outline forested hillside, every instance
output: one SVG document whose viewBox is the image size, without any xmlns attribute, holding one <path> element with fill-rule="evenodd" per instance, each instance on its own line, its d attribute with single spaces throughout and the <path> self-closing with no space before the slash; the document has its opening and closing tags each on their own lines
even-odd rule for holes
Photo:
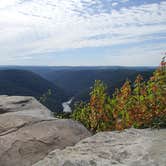
<svg viewBox="0 0 166 166">
<path fill-rule="evenodd" d="M 44 105 L 45 105 L 50 109 L 53 111 L 62 111 L 62 107 L 61 103 L 66 99 L 65 93 L 58 87 L 54 84 L 35 74 L 29 71 L 19 70 L 3 70 L 1 71 L 0 72 L 0 95 L 12 95 L 29 96 L 33 96 L 37 98 L 39 100 L 42 96 L 48 92 L 48 89 L 51 93 L 47 96 L 47 99 L 44 103 L 44 100 L 42 100 Z"/>
<path fill-rule="evenodd" d="M 115 88 L 119 88 L 123 84 L 126 79 L 130 79 L 132 82 L 138 74 L 141 74 L 146 81 L 152 74 L 154 70 L 152 69 L 146 69 L 142 68 L 142 70 L 127 69 L 123 68 L 125 69 L 105 69 L 77 70 L 66 70 L 54 71 L 47 74 L 46 78 L 60 87 L 70 96 L 74 96 L 76 100 L 86 100 L 88 99 L 88 95 L 90 88 L 93 84 L 95 80 L 101 80 L 107 84 L 108 84 L 108 91 L 110 95 L 114 92 Z"/>
<path fill-rule="evenodd" d="M 62 109 L 61 103 L 67 100 L 71 97 L 74 97 L 74 101 L 80 101 L 78 100 L 88 101 L 89 97 L 90 88 L 93 84 L 95 80 L 101 80 L 108 85 L 108 92 L 111 96 L 115 89 L 121 87 L 127 78 L 133 82 L 135 78 L 140 73 L 146 81 L 152 74 L 154 70 L 153 68 L 139 67 L 79 67 L 26 67 L 8 66 L 0 68 L 0 94 L 17 95 L 28 95 L 33 96 L 39 99 L 43 95 L 42 101 L 45 105 L 53 111 L 61 111 Z M 47 101 L 44 101 L 45 96 L 42 94 L 48 94 Z M 50 88 L 51 90 L 51 96 L 47 93 Z"/>
</svg>

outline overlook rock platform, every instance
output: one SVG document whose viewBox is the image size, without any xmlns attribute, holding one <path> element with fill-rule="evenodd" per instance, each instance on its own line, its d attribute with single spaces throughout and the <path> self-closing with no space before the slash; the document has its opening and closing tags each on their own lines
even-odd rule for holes
<svg viewBox="0 0 166 166">
<path fill-rule="evenodd" d="M 110 166 L 114 165 L 121 166 L 166 166 L 166 129 L 155 130 L 147 129 L 128 129 L 121 132 L 117 131 L 107 132 L 100 132 L 93 136 L 91 134 L 83 125 L 75 121 L 68 119 L 56 119 L 52 117 L 50 111 L 41 104 L 33 97 L 7 96 L 0 96 L 0 166 L 55 166 Z"/>
<path fill-rule="evenodd" d="M 166 166 L 166 130 L 164 129 L 159 130 L 141 129 L 142 130 L 134 129 L 130 129 L 120 132 L 115 131 L 111 132 L 101 132 L 91 137 L 85 139 L 81 141 L 73 147 L 68 147 L 62 151 L 57 149 L 52 152 L 43 160 L 35 164 L 34 166 L 115 166 L 113 165 L 120 166 Z"/>
<path fill-rule="evenodd" d="M 55 149 L 63 149 L 67 146 L 75 145 L 78 141 L 91 135 L 85 127 L 79 123 L 71 120 L 63 119 L 64 120 L 52 118 L 50 111 L 39 103 L 36 99 L 32 97 L 28 97 L 12 96 L 13 97 L 5 96 L 0 96 L 0 166 L 30 166 L 36 162 L 42 159 L 51 151 Z"/>
</svg>

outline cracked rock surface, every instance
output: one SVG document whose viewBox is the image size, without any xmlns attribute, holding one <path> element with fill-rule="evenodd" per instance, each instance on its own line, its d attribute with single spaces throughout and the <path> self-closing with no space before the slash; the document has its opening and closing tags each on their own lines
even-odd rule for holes
<svg viewBox="0 0 166 166">
<path fill-rule="evenodd" d="M 68 147 L 63 150 L 55 150 L 50 153 L 45 159 L 38 162 L 33 166 L 111 166 L 115 165 L 120 166 L 166 166 L 166 129 L 157 130 L 143 129 L 139 130 L 135 129 L 129 129 L 122 132 L 102 132 L 81 141 L 72 147 Z"/>
<path fill-rule="evenodd" d="M 32 97 L 23 97 L 15 96 L 11 97 L 7 96 L 0 96 L 0 149 L 0 166 L 30 166 L 38 161 L 42 159 L 50 152 L 55 149 L 64 149 L 66 146 L 70 146 L 74 145 L 82 139 L 87 137 L 91 135 L 85 127 L 79 123 L 71 120 L 63 119 L 56 119 L 52 117 L 49 110 L 40 104 L 37 100 Z"/>
</svg>

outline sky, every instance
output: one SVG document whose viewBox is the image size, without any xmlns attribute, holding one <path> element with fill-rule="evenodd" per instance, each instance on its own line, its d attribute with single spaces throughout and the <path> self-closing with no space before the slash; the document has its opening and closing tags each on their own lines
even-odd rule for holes
<svg viewBox="0 0 166 166">
<path fill-rule="evenodd" d="M 52 66 L 126 66 L 155 66 L 159 64 L 163 55 L 166 50 L 166 0 L 0 0 L 0 65 L 9 65 Z"/>
</svg>

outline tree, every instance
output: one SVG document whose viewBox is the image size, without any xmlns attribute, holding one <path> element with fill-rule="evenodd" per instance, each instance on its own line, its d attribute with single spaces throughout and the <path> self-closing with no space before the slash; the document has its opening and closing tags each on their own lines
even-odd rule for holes
<svg viewBox="0 0 166 166">
<path fill-rule="evenodd" d="M 51 89 L 48 89 L 48 91 L 42 95 L 39 99 L 39 101 L 43 104 L 45 104 L 47 100 L 52 94 Z"/>
<path fill-rule="evenodd" d="M 103 82 L 99 80 L 95 81 L 94 85 L 90 94 L 90 101 L 87 103 L 80 102 L 75 106 L 75 110 L 73 114 L 74 119 L 78 120 L 84 124 L 88 128 L 92 131 L 95 132 L 106 130 L 120 130 L 131 127 L 139 128 L 152 127 L 166 127 L 166 67 L 165 58 L 162 59 L 161 65 L 153 74 L 149 81 L 145 82 L 140 74 L 138 75 L 133 85 L 134 85 L 132 89 L 128 79 L 121 88 L 116 90 L 111 99 L 107 92 L 107 86 Z"/>
<path fill-rule="evenodd" d="M 128 128 L 130 125 L 128 110 L 128 109 L 130 105 L 130 101 L 129 103 L 131 94 L 131 88 L 129 80 L 126 80 L 126 81 L 120 90 L 116 90 L 115 94 L 113 96 L 112 100 L 114 103 L 115 104 L 111 106 L 115 109 L 113 111 L 113 115 L 115 122 L 115 129 L 117 130 L 121 130 L 125 128 Z"/>
<path fill-rule="evenodd" d="M 93 131 L 97 131 L 104 130 L 106 127 L 106 122 L 108 122 L 109 121 L 108 114 L 107 110 L 105 109 L 105 105 L 108 97 L 106 91 L 107 87 L 102 81 L 96 80 L 94 84 L 94 86 L 90 94 L 90 104 L 89 102 L 90 108 L 90 112 L 89 116 L 90 122 L 90 127 Z"/>
<path fill-rule="evenodd" d="M 75 108 L 73 114 L 73 118 L 80 121 L 81 122 L 93 132 L 94 132 L 106 129 L 106 122 L 110 121 L 109 120 L 108 115 L 108 110 L 106 110 L 106 104 L 108 96 L 106 92 L 107 87 L 106 86 L 102 81 L 96 80 L 93 87 L 91 92 L 90 93 L 90 101 L 89 103 L 85 103 L 81 102 L 80 103 L 76 103 Z"/>
<path fill-rule="evenodd" d="M 164 57 L 161 63 L 161 65 L 154 73 L 150 80 L 149 80 L 147 84 L 148 94 L 148 103 L 149 109 L 151 112 L 151 119 L 150 117 L 151 122 L 150 122 L 152 126 L 166 126 L 166 68 L 165 57 Z"/>
</svg>

